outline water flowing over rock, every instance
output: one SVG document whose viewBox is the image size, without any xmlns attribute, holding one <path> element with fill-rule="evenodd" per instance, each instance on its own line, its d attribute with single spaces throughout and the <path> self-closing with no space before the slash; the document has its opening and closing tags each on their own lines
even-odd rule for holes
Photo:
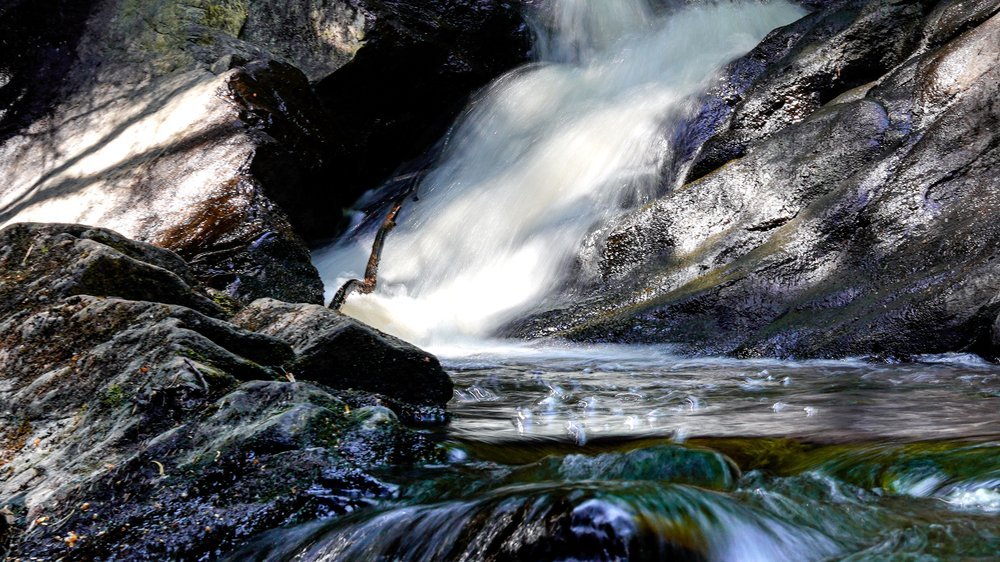
<svg viewBox="0 0 1000 562">
<path fill-rule="evenodd" d="M 845 2 L 832 5 L 772 34 L 753 52 L 729 66 L 724 112 L 702 112 L 702 138 L 710 137 L 695 158 L 691 182 L 602 228 L 580 260 L 598 264 L 599 275 L 575 305 L 541 314 L 507 331 L 524 335 L 558 335 L 590 341 L 681 342 L 693 351 L 753 356 L 840 357 L 851 355 L 891 356 L 965 350 L 996 357 L 990 333 L 1000 304 L 998 259 L 1000 196 L 996 184 L 1000 53 L 1000 19 L 995 2 L 890 3 Z"/>
<path fill-rule="evenodd" d="M 5 0 L 0 8 L 0 458 L 0 558 L 15 560 L 670 560 L 992 559 L 1000 547 L 1000 371 L 1000 212 L 1000 7 L 995 0 Z M 322 306 L 324 287 L 308 247 L 352 229 L 316 258 L 331 291 L 369 259 L 371 224 L 400 224 L 387 238 L 377 291 L 350 296 L 341 313 Z M 403 340 L 442 344 L 444 362 Z M 872 360 L 786 361 L 778 359 L 858 357 Z M 543 341 L 488 341 L 497 334 Z"/>
<path fill-rule="evenodd" d="M 177 254 L 101 229 L 77 225 L 17 224 L 0 231 L 0 504 L 14 510 L 0 513 L 0 549 L 13 540 L 9 556 L 25 559 L 195 559 L 229 550 L 254 534 L 289 521 L 339 515 L 394 493 L 394 487 L 368 474 L 375 467 L 438 459 L 434 444 L 404 426 L 396 412 L 415 422 L 441 422 L 443 416 L 409 400 L 442 402 L 452 385 L 433 357 L 343 319 L 332 317 L 282 319 L 280 333 L 350 334 L 347 338 L 327 337 L 320 351 L 297 340 L 295 349 L 272 335 L 245 330 L 224 320 L 234 303 L 221 298 L 217 304 L 197 283 L 191 269 Z M 297 380 L 288 373 L 318 356 L 347 357 L 361 348 L 371 352 L 364 373 L 373 386 L 396 395 L 397 399 L 359 390 L 339 391 L 322 384 L 357 379 L 356 366 L 327 361 L 323 371 L 301 372 Z M 408 378 L 399 383 L 399 368 L 406 369 Z M 386 361 L 383 378 L 378 360 Z"/>
<path fill-rule="evenodd" d="M 690 110 L 689 96 L 702 90 L 704 82 L 726 63 L 749 50 L 772 29 L 800 17 L 805 12 L 789 2 L 696 4 L 680 9 L 660 8 L 643 1 L 589 2 L 562 0 L 540 3 L 533 11 L 537 35 L 536 62 L 504 75 L 482 92 L 445 140 L 438 162 L 413 179 L 420 200 L 403 207 L 396 227 L 387 239 L 379 268 L 379 289 L 373 294 L 351 296 L 341 310 L 399 337 L 425 345 L 464 337 L 483 338 L 551 295 L 588 232 L 625 210 L 653 198 L 661 190 L 657 183 L 661 165 L 675 144 L 662 129 Z M 315 255 L 329 288 L 341 286 L 347 278 L 359 278 L 372 247 L 368 223 L 362 223 L 351 236 Z"/>
<path fill-rule="evenodd" d="M 418 173 L 437 153 L 432 149 L 460 115 L 474 93 L 505 72 L 529 60 L 530 33 L 523 14 L 524 5 L 532 0 L 363 0 L 369 17 L 364 47 L 343 68 L 316 83 L 316 90 L 332 116 L 331 138 L 336 150 L 329 152 L 325 170 L 336 180 L 337 189 L 326 189 L 315 202 L 328 212 L 317 217 L 328 222 L 317 224 L 306 236 L 334 234 L 327 215 L 352 206 L 358 197 L 388 180 L 388 197 L 407 185 L 412 173 Z"/>
</svg>

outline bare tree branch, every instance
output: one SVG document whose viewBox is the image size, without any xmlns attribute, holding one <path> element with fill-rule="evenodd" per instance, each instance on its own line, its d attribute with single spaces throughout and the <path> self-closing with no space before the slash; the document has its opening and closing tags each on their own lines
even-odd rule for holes
<svg viewBox="0 0 1000 562">
<path fill-rule="evenodd" d="M 372 249 L 363 280 L 353 279 L 346 282 L 338 291 L 328 307 L 334 310 L 339 310 L 348 296 L 355 291 L 365 294 L 371 293 L 375 290 L 377 282 L 377 273 L 386 236 L 396 225 L 396 220 L 405 199 L 410 193 L 408 192 L 396 200 L 376 234 Z"/>
</svg>

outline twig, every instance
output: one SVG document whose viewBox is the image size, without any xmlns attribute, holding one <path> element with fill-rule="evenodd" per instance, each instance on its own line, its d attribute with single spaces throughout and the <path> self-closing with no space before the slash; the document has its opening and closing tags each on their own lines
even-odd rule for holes
<svg viewBox="0 0 1000 562">
<path fill-rule="evenodd" d="M 27 261 L 31 254 L 34 248 L 35 242 L 35 240 L 33 240 L 20 264 L 22 267 L 26 265 Z"/>
<path fill-rule="evenodd" d="M 406 198 L 411 192 L 407 192 L 404 196 L 396 200 L 376 234 L 372 249 L 363 280 L 355 279 L 348 280 L 339 290 L 328 307 L 334 310 L 339 310 L 348 296 L 355 291 L 365 294 L 373 293 L 377 284 L 377 273 L 386 236 L 396 225 L 396 219 Z"/>
<path fill-rule="evenodd" d="M 191 368 L 206 392 L 210 390 L 210 388 L 205 378 L 201 372 L 194 364 L 190 359 L 184 358 L 185 363 Z"/>
</svg>

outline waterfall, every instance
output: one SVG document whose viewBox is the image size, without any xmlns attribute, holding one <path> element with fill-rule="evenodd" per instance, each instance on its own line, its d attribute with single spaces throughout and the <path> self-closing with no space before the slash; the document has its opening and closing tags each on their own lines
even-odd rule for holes
<svg viewBox="0 0 1000 562">
<path fill-rule="evenodd" d="M 803 16 L 802 9 L 784 0 L 704 3 L 671 10 L 657 9 L 650 0 L 550 0 L 535 9 L 537 61 L 499 78 L 476 97 L 450 134 L 440 160 L 419 184 L 420 201 L 406 203 L 397 228 L 389 235 L 383 255 L 377 292 L 349 297 L 342 311 L 410 342 L 430 346 L 463 338 L 486 338 L 502 324 L 533 308 L 561 283 L 585 237 L 609 218 L 652 199 L 661 183 L 660 173 L 671 154 L 669 127 L 691 96 L 703 89 L 724 64 L 750 50 L 771 30 Z M 329 297 L 343 281 L 363 273 L 374 232 L 367 236 L 352 236 L 316 253 L 315 262 L 324 278 Z"/>
</svg>

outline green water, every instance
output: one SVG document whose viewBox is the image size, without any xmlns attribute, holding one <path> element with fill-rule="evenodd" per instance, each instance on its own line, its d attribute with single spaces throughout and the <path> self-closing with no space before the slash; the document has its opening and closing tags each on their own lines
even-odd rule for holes
<svg viewBox="0 0 1000 562">
<path fill-rule="evenodd" d="M 438 436 L 450 459 L 446 464 L 380 471 L 379 477 L 395 486 L 396 494 L 350 516 L 273 531 L 240 554 L 241 559 L 284 560 L 978 560 L 1000 560 L 1000 369 L 966 356 L 926 357 L 923 362 L 901 365 L 869 364 L 857 361 L 791 363 L 785 362 L 681 359 L 651 348 L 607 347 L 547 349 L 513 347 L 444 359 L 456 382 L 452 424 Z"/>
</svg>

